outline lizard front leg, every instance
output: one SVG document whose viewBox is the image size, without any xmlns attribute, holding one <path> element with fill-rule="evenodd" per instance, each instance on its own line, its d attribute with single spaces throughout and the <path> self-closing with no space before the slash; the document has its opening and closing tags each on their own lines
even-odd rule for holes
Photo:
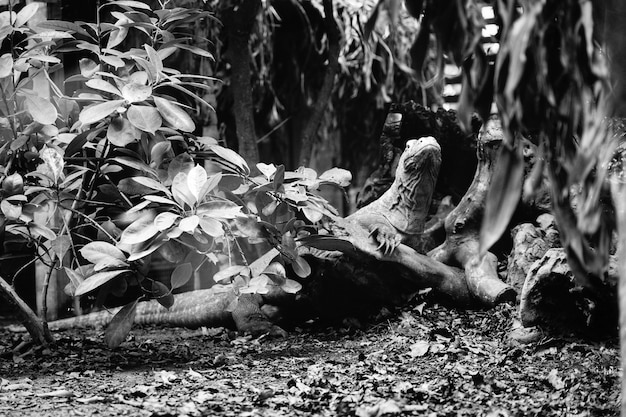
<svg viewBox="0 0 626 417">
<path fill-rule="evenodd" d="M 390 255 L 402 242 L 402 237 L 394 227 L 383 223 L 375 223 L 370 225 L 369 226 L 369 236 L 373 237 L 378 244 L 377 250 L 381 250 L 384 255 Z"/>
</svg>

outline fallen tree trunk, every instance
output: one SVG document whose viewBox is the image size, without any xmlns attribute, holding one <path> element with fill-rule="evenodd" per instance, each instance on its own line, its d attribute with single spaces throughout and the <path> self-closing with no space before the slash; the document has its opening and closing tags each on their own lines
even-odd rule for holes
<svg viewBox="0 0 626 417">
<path fill-rule="evenodd" d="M 429 256 L 438 261 L 451 265 L 459 265 L 464 269 L 466 282 L 471 293 L 487 306 L 493 306 L 500 303 L 515 300 L 515 293 L 514 289 L 500 280 L 497 271 L 497 259 L 495 255 L 489 252 L 482 258 L 479 253 L 479 239 L 480 227 L 484 211 L 488 188 L 492 180 L 496 158 L 502 142 L 502 132 L 499 122 L 495 119 L 490 119 L 483 128 L 478 137 L 477 153 L 478 157 L 478 166 L 472 183 L 460 203 L 448 216 L 445 221 L 446 239 L 443 244 L 429 252 Z"/>
</svg>

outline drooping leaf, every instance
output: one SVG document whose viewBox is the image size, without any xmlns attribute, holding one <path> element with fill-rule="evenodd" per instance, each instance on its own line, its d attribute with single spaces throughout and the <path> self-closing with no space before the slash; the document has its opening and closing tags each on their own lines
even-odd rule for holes
<svg viewBox="0 0 626 417">
<path fill-rule="evenodd" d="M 153 189 L 153 190 L 162 192 L 167 195 L 171 195 L 168 189 L 160 182 L 148 177 L 139 176 L 137 177 L 132 177 L 131 179 L 136 182 L 146 187 Z"/>
<path fill-rule="evenodd" d="M 114 67 L 115 68 L 120 68 L 125 66 L 125 64 L 124 60 L 116 56 L 110 55 L 100 55 L 100 59 L 105 63 Z"/>
<path fill-rule="evenodd" d="M 31 222 L 27 224 L 31 234 L 32 234 L 36 237 L 39 236 L 49 240 L 54 240 L 57 236 L 53 230 L 46 226 L 42 224 L 35 222 Z"/>
<path fill-rule="evenodd" d="M 152 281 L 152 297 L 154 297 L 159 304 L 168 309 L 172 307 L 174 303 L 174 298 L 172 293 L 170 289 L 164 284 L 158 281 Z"/>
<path fill-rule="evenodd" d="M 172 289 L 180 288 L 184 285 L 190 280 L 193 275 L 193 268 L 190 262 L 186 262 L 177 266 L 174 270 L 171 275 L 171 283 Z"/>
<path fill-rule="evenodd" d="M 113 145 L 123 147 L 138 140 L 141 136 L 141 135 L 137 128 L 127 119 L 121 116 L 119 117 L 112 118 L 107 130 L 107 138 Z"/>
<path fill-rule="evenodd" d="M 486 206 L 480 233 L 480 253 L 484 254 L 500 237 L 505 230 L 518 204 L 522 192 L 524 169 L 524 162 L 521 153 L 521 145 L 516 149 L 511 149 L 508 145 L 503 145 L 498 158 L 487 196 Z"/>
<path fill-rule="evenodd" d="M 41 4 L 37 2 L 33 2 L 28 4 L 21 9 L 17 14 L 14 25 L 17 29 L 18 28 L 27 23 L 37 12 Z"/>
<path fill-rule="evenodd" d="M 37 96 L 27 95 L 25 101 L 25 105 L 26 109 L 30 114 L 34 120 L 44 125 L 54 124 L 58 115 L 56 108 L 49 99 L 47 99 Z"/>
<path fill-rule="evenodd" d="M 13 71 L 13 59 L 11 53 L 7 53 L 1 56 L 0 57 L 0 78 L 8 77 L 8 76 L 12 75 Z"/>
<path fill-rule="evenodd" d="M 50 248 L 59 259 L 63 259 L 63 258 L 71 246 L 72 244 L 70 237 L 66 235 L 61 235 L 50 241 Z"/>
<path fill-rule="evenodd" d="M 86 78 L 90 78 L 95 75 L 96 72 L 100 71 L 100 65 L 94 61 L 90 59 L 86 58 L 79 59 L 79 65 L 80 71 L 82 76 Z"/>
<path fill-rule="evenodd" d="M 75 292 L 75 296 L 79 296 L 87 293 L 92 291 L 96 289 L 115 278 L 123 274 L 127 273 L 132 271 L 125 269 L 121 269 L 119 270 L 98 272 L 88 277 L 77 287 Z"/>
<path fill-rule="evenodd" d="M 258 258 L 253 262 L 249 265 L 250 271 L 252 276 L 256 276 L 260 275 L 264 271 L 265 271 L 275 258 L 279 255 L 279 251 L 275 248 L 273 248 Z"/>
<path fill-rule="evenodd" d="M 22 206 L 14 204 L 5 199 L 0 202 L 0 209 L 3 215 L 9 220 L 18 220 L 22 214 Z"/>
<path fill-rule="evenodd" d="M 114 96 L 122 97 L 122 94 L 118 88 L 105 80 L 100 78 L 89 79 L 85 84 L 89 87 L 98 90 L 110 93 L 116 95 Z"/>
<path fill-rule="evenodd" d="M 238 265 L 234 265 L 226 268 L 214 274 L 213 279 L 216 282 L 220 282 L 231 278 L 238 275 L 249 267 Z"/>
<path fill-rule="evenodd" d="M 126 257 L 120 249 L 109 243 L 101 241 L 95 241 L 89 243 L 79 250 L 82 256 L 88 261 L 94 264 L 98 263 L 104 259 L 109 258 L 113 258 L 121 261 L 125 261 Z"/>
<path fill-rule="evenodd" d="M 349 186 L 352 179 L 352 174 L 347 170 L 339 168 L 332 168 L 322 173 L 319 177 L 320 181 L 321 180 L 332 182 L 337 184 L 342 187 L 346 187 Z"/>
<path fill-rule="evenodd" d="M 281 285 L 281 289 L 287 293 L 294 294 L 298 292 L 302 289 L 302 285 L 298 282 L 294 280 L 290 279 L 286 279 L 284 283 L 284 284 Z"/>
<path fill-rule="evenodd" d="M 212 218 L 206 217 L 199 217 L 199 223 L 200 227 L 204 232 L 210 236 L 215 237 L 219 237 L 224 235 L 224 230 L 223 226 L 221 222 Z"/>
<path fill-rule="evenodd" d="M 302 278 L 308 277 L 311 273 L 311 268 L 308 262 L 301 256 L 297 256 L 292 263 L 292 268 L 297 275 Z"/>
<path fill-rule="evenodd" d="M 151 9 L 149 5 L 145 3 L 139 1 L 131 0 L 116 0 L 106 3 L 106 5 L 113 5 L 124 6 L 132 8 L 147 10 Z"/>
<path fill-rule="evenodd" d="M 144 242 L 155 236 L 160 230 L 154 225 L 153 221 L 155 217 L 153 213 L 149 212 L 140 217 L 128 226 L 122 233 L 120 239 L 120 243 L 129 244 L 136 244 Z"/>
<path fill-rule="evenodd" d="M 233 202 L 224 200 L 226 201 L 212 201 L 206 202 L 197 207 L 197 213 L 203 217 L 208 217 L 220 219 L 233 219 L 237 217 L 241 214 L 241 206 L 240 206 Z"/>
<path fill-rule="evenodd" d="M 250 170 L 245 160 L 238 154 L 234 151 L 230 149 L 222 147 L 218 145 L 213 145 L 208 147 L 211 152 L 215 153 L 218 157 L 216 161 L 217 162 L 233 171 L 237 172 L 241 172 L 245 174 L 249 174 Z"/>
<path fill-rule="evenodd" d="M 138 129 L 154 134 L 162 125 L 162 119 L 160 114 L 157 109 L 151 106 L 135 105 L 131 105 L 127 111 L 128 120 Z"/>
<path fill-rule="evenodd" d="M 105 102 L 94 104 L 84 108 L 79 115 L 79 121 L 85 125 L 89 125 L 101 121 L 115 111 L 124 104 L 125 100 L 112 100 Z"/>
<path fill-rule="evenodd" d="M 168 100 L 160 97 L 153 97 L 158 110 L 167 123 L 174 128 L 186 132 L 193 132 L 195 129 L 195 124 L 189 115 L 180 107 Z"/>
<path fill-rule="evenodd" d="M 154 222 L 155 226 L 161 231 L 166 230 L 173 226 L 177 219 L 179 219 L 180 215 L 170 212 L 162 212 L 155 217 Z"/>
<path fill-rule="evenodd" d="M 127 337 L 134 322 L 138 301 L 137 299 L 122 307 L 115 315 L 105 331 L 105 342 L 110 349 L 113 349 L 119 346 Z"/>
</svg>

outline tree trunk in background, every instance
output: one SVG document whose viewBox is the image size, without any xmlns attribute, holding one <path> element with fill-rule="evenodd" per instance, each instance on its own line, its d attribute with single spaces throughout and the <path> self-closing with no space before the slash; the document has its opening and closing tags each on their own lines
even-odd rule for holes
<svg viewBox="0 0 626 417">
<path fill-rule="evenodd" d="M 231 66 L 231 86 L 233 93 L 233 111 L 235 119 L 239 153 L 253 168 L 259 161 L 259 153 L 257 144 L 254 117 L 254 109 L 252 97 L 251 70 L 251 55 L 249 49 L 249 39 L 261 5 L 261 0 L 243 0 L 241 1 L 233 1 L 223 12 L 223 22 L 228 35 L 228 56 Z"/>
<path fill-rule="evenodd" d="M 334 15 L 334 9 L 332 0 L 323 0 L 325 18 L 324 19 L 326 34 L 328 41 L 328 50 L 327 63 L 323 80 L 316 102 L 312 109 L 311 114 L 306 123 L 302 133 L 299 156 L 298 160 L 300 165 L 309 166 L 315 140 L 319 126 L 332 95 L 335 84 L 335 80 L 339 67 L 338 59 L 340 52 L 340 33 Z"/>
</svg>

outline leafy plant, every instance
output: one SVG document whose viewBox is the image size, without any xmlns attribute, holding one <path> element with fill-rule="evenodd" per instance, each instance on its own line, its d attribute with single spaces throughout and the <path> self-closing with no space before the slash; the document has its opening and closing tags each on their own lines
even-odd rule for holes
<svg viewBox="0 0 626 417">
<path fill-rule="evenodd" d="M 97 23 L 50 21 L 29 25 L 38 5 L 30 3 L 15 14 L 9 2 L 9 10 L 0 14 L 0 42 L 10 45 L 10 52 L 0 56 L 0 153 L 2 241 L 6 232 L 28 239 L 44 250 L 38 259 L 54 269 L 62 265 L 71 281 L 66 291 L 78 297 L 96 291 L 122 294 L 131 286 L 138 286 L 142 298 L 155 298 L 168 309 L 175 302 L 171 291 L 184 285 L 205 261 L 218 263 L 223 254 L 230 266 L 213 277 L 216 282 L 231 282 L 238 292 L 266 292 L 269 284 L 277 285 L 287 292 L 296 292 L 300 285 L 286 276 L 285 265 L 290 265 L 301 278 L 310 274 L 310 266 L 297 254 L 295 238 L 333 210 L 314 190 L 323 184 L 347 185 L 349 173 L 333 169 L 319 176 L 310 168 L 286 173 L 283 167 L 259 164 L 261 176 L 251 177 L 248 165 L 237 153 L 219 145 L 214 138 L 193 135 L 197 127 L 188 113 L 194 103 L 210 107 L 200 95 L 218 81 L 211 77 L 180 73 L 166 63 L 182 50 L 210 60 L 213 55 L 190 44 L 191 37 L 184 35 L 185 25 L 197 19 L 214 19 L 208 12 L 184 8 L 168 8 L 166 1 L 155 11 L 141 1 L 117 0 L 100 5 Z M 79 49 L 84 55 L 79 62 L 79 73 L 64 80 L 81 86 L 71 97 L 50 76 L 61 69 L 62 53 Z M 150 259 L 157 254 L 176 264 L 168 285 L 150 277 Z M 112 323 L 116 335 L 128 333 L 136 300 L 124 307 Z M 247 242 L 266 242 L 265 253 L 252 261 L 242 248 Z M 140 46 L 129 45 L 132 31 Z M 106 11 L 114 23 L 100 20 Z M 109 343 L 120 344 L 124 337 L 117 337 Z"/>
</svg>

